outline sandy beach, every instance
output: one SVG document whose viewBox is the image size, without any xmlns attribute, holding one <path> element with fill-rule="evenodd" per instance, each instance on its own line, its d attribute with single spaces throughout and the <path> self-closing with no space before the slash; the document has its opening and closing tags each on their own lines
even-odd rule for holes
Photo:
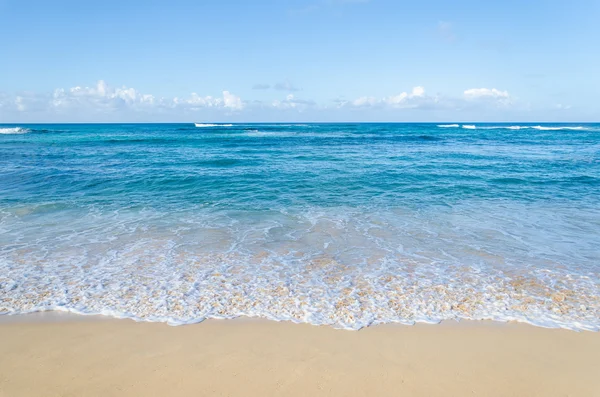
<svg viewBox="0 0 600 397">
<path fill-rule="evenodd" d="M 414 326 L 390 325 L 370 327 L 356 332 L 308 325 L 245 319 L 208 321 L 195 325 L 172 327 L 158 323 L 138 323 L 128 320 L 63 316 L 35 316 L 4 317 L 0 326 L 0 396 L 200 396 L 204 395 L 225 396 L 387 396 L 600 396 L 600 334 L 534 327 L 528 325 L 485 322 L 449 322 L 438 325 L 418 324 Z"/>
</svg>

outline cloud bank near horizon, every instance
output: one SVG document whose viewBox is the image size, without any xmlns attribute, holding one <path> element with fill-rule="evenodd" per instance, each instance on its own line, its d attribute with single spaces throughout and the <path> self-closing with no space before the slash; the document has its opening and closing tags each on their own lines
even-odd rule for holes
<svg viewBox="0 0 600 397">
<path fill-rule="evenodd" d="M 380 97 L 366 95 L 352 99 L 336 99 L 323 103 L 298 96 L 291 84 L 275 86 L 276 91 L 293 91 L 283 97 L 268 101 L 244 99 L 227 89 L 215 96 L 192 93 L 185 97 L 165 98 L 142 92 L 132 87 L 114 87 L 100 79 L 95 85 L 56 89 L 50 93 L 22 93 L 14 95 L 0 92 L 0 122 L 78 122 L 176 121 L 209 120 L 254 121 L 306 120 L 325 121 L 365 121 L 462 120 L 475 120 L 474 115 L 481 115 L 498 120 L 504 118 L 499 116 L 527 111 L 529 104 L 522 104 L 506 90 L 482 87 L 465 89 L 462 95 L 450 96 L 439 94 L 429 94 L 423 86 L 415 86 L 411 90 Z M 558 104 L 553 109 L 565 111 L 572 109 L 568 105 Z M 255 89 L 266 89 L 262 86 Z"/>
</svg>

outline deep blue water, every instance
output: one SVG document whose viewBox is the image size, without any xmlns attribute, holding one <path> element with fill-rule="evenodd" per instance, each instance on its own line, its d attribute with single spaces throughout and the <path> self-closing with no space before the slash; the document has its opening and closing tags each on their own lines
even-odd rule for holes
<svg viewBox="0 0 600 397">
<path fill-rule="evenodd" d="M 192 124 L 100 124 L 0 125 L 0 312 L 14 313 L 51 309 L 122 316 L 180 324 L 210 317 L 257 316 L 354 328 L 378 322 L 438 321 L 449 318 L 515 319 L 541 325 L 598 330 L 600 319 L 600 124 L 478 124 L 242 124 L 196 127 Z"/>
</svg>

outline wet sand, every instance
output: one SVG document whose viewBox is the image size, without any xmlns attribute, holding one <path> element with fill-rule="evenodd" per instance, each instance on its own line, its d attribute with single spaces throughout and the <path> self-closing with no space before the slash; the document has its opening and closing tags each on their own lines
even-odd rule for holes
<svg viewBox="0 0 600 397">
<path fill-rule="evenodd" d="M 600 396 L 600 333 L 547 329 L 521 324 L 503 324 L 488 322 L 449 322 L 438 325 L 418 324 L 414 326 L 390 325 L 370 327 L 356 332 L 308 325 L 255 320 L 211 320 L 200 324 L 176 327 L 155 323 L 137 323 L 129 320 L 47 315 L 4 317 L 0 323 L 0 396 L 347 396 Z"/>
</svg>

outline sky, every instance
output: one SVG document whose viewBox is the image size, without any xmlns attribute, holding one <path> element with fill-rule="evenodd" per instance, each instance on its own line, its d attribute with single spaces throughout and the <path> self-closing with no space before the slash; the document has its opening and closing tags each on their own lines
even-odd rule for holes
<svg viewBox="0 0 600 397">
<path fill-rule="evenodd" d="M 310 121 L 474 121 L 600 121 L 600 0 L 476 0 L 410 0 L 117 0 L 0 0 L 0 123 L 55 122 L 247 122 Z"/>
</svg>

